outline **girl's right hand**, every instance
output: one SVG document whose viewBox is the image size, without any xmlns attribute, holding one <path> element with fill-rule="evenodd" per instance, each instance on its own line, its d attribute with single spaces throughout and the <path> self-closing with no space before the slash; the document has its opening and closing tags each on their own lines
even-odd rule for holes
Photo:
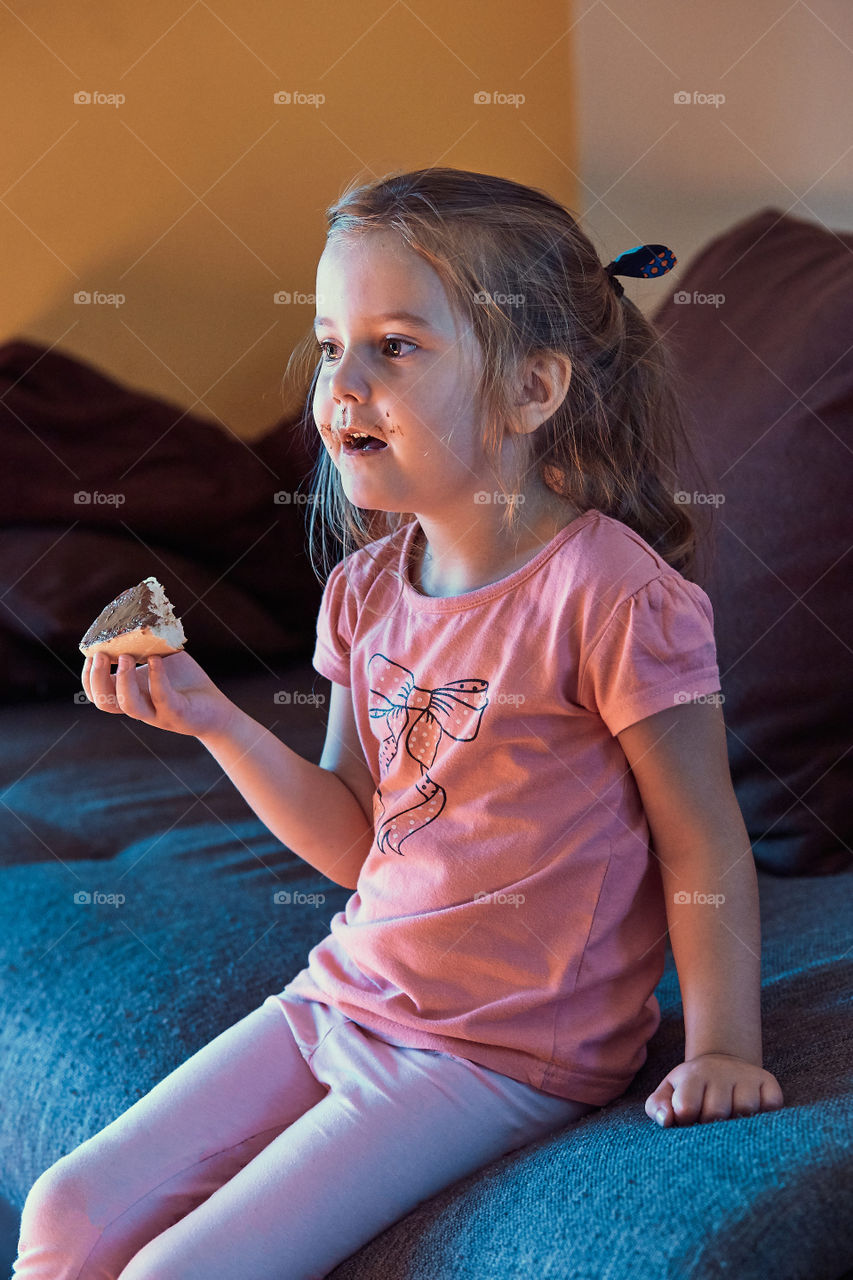
<svg viewBox="0 0 853 1280">
<path fill-rule="evenodd" d="M 195 660 L 185 650 L 170 655 L 153 657 L 145 664 L 137 665 L 132 657 L 124 655 L 119 659 L 117 672 L 112 675 L 110 658 L 102 652 L 85 658 L 81 681 L 86 695 L 98 708 L 111 714 L 125 714 L 159 728 L 186 735 L 198 736 L 224 733 L 238 709 L 211 680 Z"/>
</svg>

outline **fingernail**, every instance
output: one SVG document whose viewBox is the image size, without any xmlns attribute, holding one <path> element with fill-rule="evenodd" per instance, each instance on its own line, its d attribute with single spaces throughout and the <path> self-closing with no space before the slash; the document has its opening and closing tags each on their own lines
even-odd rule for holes
<svg viewBox="0 0 853 1280">
<path fill-rule="evenodd" d="M 658 1124 L 663 1127 L 665 1123 L 666 1117 L 666 1110 L 662 1107 L 657 1110 L 655 1117 Z"/>
</svg>

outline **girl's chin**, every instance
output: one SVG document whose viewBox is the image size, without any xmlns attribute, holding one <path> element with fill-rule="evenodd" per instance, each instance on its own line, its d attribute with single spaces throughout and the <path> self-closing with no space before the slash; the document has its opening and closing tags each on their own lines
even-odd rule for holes
<svg viewBox="0 0 853 1280">
<path fill-rule="evenodd" d="M 378 510 L 399 510 L 404 509 L 398 504 L 394 503 L 391 493 L 391 486 L 372 483 L 367 479 L 347 471 L 345 467 L 339 470 L 341 486 L 346 497 L 353 505 Z"/>
</svg>

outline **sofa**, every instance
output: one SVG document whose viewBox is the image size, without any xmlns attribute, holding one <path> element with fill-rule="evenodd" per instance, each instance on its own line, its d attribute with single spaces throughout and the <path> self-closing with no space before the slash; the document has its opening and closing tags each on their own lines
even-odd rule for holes
<svg viewBox="0 0 853 1280">
<path fill-rule="evenodd" d="M 8 1265 L 14 1255 L 17 1215 L 37 1174 L 117 1116 L 192 1053 L 285 985 L 349 896 L 270 835 L 199 742 L 96 711 L 80 692 L 78 638 L 106 600 L 151 572 L 160 577 L 183 618 L 191 650 L 237 704 L 315 763 L 323 747 L 328 684 L 310 665 L 320 587 L 305 556 L 305 500 L 315 455 L 306 423 L 281 420 L 251 449 L 221 428 L 130 388 L 68 354 L 20 339 L 0 349 L 0 419 L 6 459 L 0 508 L 0 856 L 3 862 L 0 1052 L 0 1227 Z M 762 921 L 762 1007 L 765 1063 L 785 1091 L 782 1111 L 662 1131 L 644 1114 L 644 1099 L 683 1055 L 682 1011 L 671 951 L 657 992 L 663 1018 L 643 1066 L 624 1096 L 566 1129 L 502 1158 L 423 1203 L 332 1271 L 333 1280 L 480 1280 L 533 1276 L 557 1280 L 840 1280 L 853 1275 L 853 1080 L 849 991 L 853 967 L 853 663 L 850 576 L 853 427 L 853 236 L 768 208 L 746 216 L 692 256 L 654 313 L 684 397 L 693 446 L 672 482 L 704 528 L 697 576 L 712 601 L 731 771 L 756 860 Z M 114 497 L 71 502 L 70 491 Z"/>
</svg>

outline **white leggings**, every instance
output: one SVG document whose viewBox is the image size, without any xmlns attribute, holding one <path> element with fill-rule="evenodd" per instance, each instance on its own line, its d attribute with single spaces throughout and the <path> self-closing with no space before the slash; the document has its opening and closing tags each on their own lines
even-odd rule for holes
<svg viewBox="0 0 853 1280">
<path fill-rule="evenodd" d="M 507 1153 L 575 1121 L 595 1107 L 553 1096 L 461 1058 L 438 1052 L 389 1045 L 329 1005 L 281 994 L 268 996 L 264 1003 L 197 1052 L 105 1128 L 47 1169 L 33 1184 L 24 1207 L 15 1276 L 20 1280 L 303 1280 L 322 1277 L 361 1246 L 443 1188 Z"/>
</svg>

